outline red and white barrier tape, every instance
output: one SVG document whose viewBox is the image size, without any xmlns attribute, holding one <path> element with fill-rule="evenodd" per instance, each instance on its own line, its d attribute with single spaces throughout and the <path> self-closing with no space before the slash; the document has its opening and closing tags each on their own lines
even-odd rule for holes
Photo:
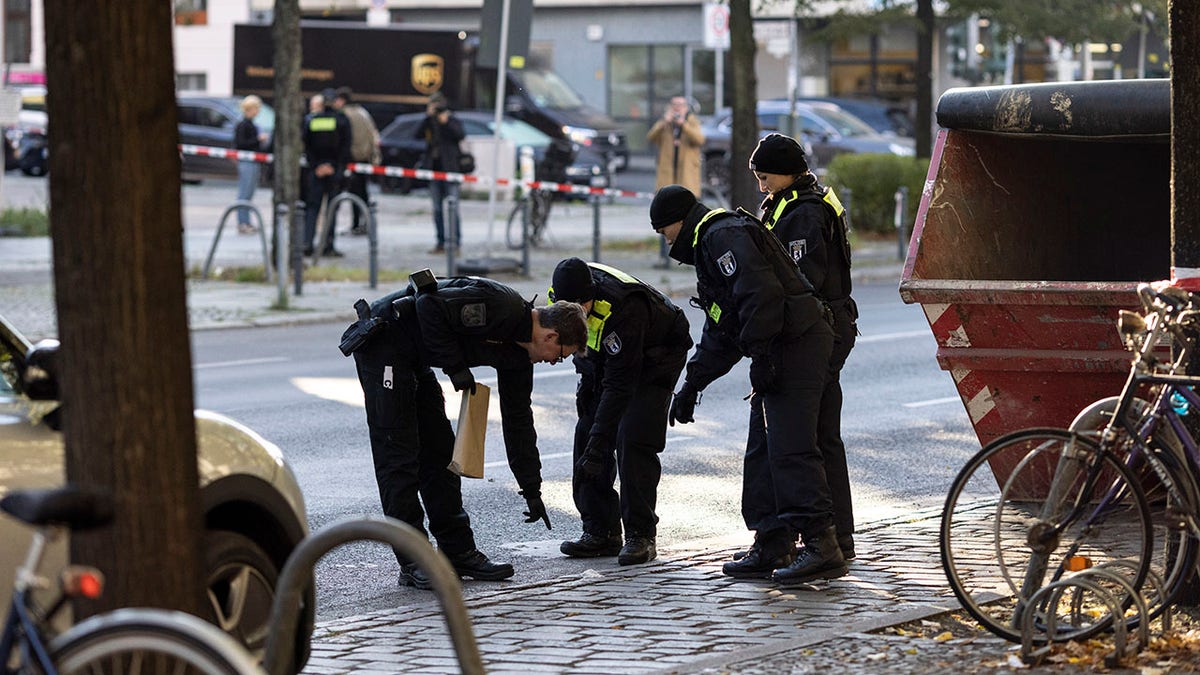
<svg viewBox="0 0 1200 675">
<path fill-rule="evenodd" d="M 654 193 L 595 187 L 545 181 L 525 181 L 503 178 L 493 179 L 475 174 L 467 174 L 387 166 L 378 166 L 362 163 L 351 163 L 346 168 L 357 173 L 382 176 L 402 177 L 481 185 L 493 183 L 500 186 L 521 186 L 526 189 L 539 189 L 564 193 L 646 199 L 653 199 Z M 184 154 L 269 163 L 273 161 L 273 155 L 269 153 L 236 150 L 224 148 L 192 145 L 179 145 L 180 152 Z"/>
</svg>

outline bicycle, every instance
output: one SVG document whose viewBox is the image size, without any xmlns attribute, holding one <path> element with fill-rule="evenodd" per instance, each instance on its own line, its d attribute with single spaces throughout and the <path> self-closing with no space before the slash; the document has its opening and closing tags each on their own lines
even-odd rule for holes
<svg viewBox="0 0 1200 675">
<path fill-rule="evenodd" d="M 0 502 L 0 509 L 37 529 L 24 562 L 17 571 L 13 595 L 0 643 L 0 674 L 41 673 L 45 675 L 145 673 L 197 673 L 205 675 L 247 675 L 262 672 L 254 659 L 236 640 L 205 621 L 181 612 L 149 608 L 120 609 L 91 617 L 55 636 L 50 624 L 73 597 L 99 598 L 103 584 L 99 570 L 80 566 L 67 566 L 58 580 L 57 596 L 45 609 L 38 607 L 32 595 L 35 590 L 52 588 L 52 583 L 41 571 L 46 544 L 65 530 L 78 531 L 99 527 L 111 521 L 113 512 L 111 499 L 99 493 L 70 486 L 51 490 L 10 492 Z"/>
<path fill-rule="evenodd" d="M 1173 289 L 1157 291 L 1145 283 L 1137 289 L 1146 315 L 1122 311 L 1117 329 L 1134 355 L 1128 379 L 1120 395 L 1096 402 L 1080 413 L 1069 429 L 1029 429 L 1008 434 L 988 444 L 968 462 L 953 482 L 943 511 L 939 541 L 943 568 L 953 591 L 966 610 L 988 630 L 1011 641 L 1021 642 L 1020 620 L 1025 612 L 1035 612 L 1034 625 L 1043 630 L 1048 625 L 1069 626 L 1053 635 L 1054 641 L 1086 638 L 1112 626 L 1113 617 L 1090 606 L 1083 592 L 1062 596 L 1060 605 L 1026 606 L 1042 587 L 1094 568 L 1119 569 L 1136 593 L 1150 580 L 1151 607 L 1146 618 L 1128 613 L 1133 600 L 1126 591 L 1114 588 L 1129 626 L 1154 618 L 1166 609 L 1194 570 L 1197 557 L 1200 451 L 1172 401 L 1180 398 L 1200 407 L 1200 397 L 1190 388 L 1200 384 L 1200 377 L 1176 374 L 1190 364 L 1200 317 L 1186 293 Z M 1175 358 L 1160 358 L 1160 343 L 1169 336 L 1178 349 Z"/>
<path fill-rule="evenodd" d="M 525 189 L 522 196 L 515 204 L 506 221 L 506 244 L 511 249 L 521 249 L 527 241 L 530 246 L 538 247 L 544 243 L 549 216 L 558 191 L 539 187 Z M 577 150 L 571 142 L 561 139 L 555 139 L 547 146 L 542 158 L 535 167 L 535 181 L 565 183 L 567 179 L 566 169 L 574 161 Z"/>
</svg>

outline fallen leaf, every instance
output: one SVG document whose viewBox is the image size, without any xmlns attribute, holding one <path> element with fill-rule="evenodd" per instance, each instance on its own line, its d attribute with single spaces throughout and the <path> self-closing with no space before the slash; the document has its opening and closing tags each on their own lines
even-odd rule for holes
<svg viewBox="0 0 1200 675">
<path fill-rule="evenodd" d="M 932 639 L 938 642 L 944 642 L 953 639 L 954 637 L 953 633 L 949 631 L 944 631 L 946 632 L 941 633 Z"/>
</svg>

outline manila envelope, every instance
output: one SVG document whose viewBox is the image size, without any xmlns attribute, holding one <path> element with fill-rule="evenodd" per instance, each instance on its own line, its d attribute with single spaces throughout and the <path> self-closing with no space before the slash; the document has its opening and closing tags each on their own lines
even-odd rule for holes
<svg viewBox="0 0 1200 675">
<path fill-rule="evenodd" d="M 463 392 L 452 459 L 447 468 L 458 475 L 471 478 L 484 478 L 484 461 L 485 441 L 490 393 L 490 387 L 476 382 L 474 395 L 467 391 Z"/>
</svg>

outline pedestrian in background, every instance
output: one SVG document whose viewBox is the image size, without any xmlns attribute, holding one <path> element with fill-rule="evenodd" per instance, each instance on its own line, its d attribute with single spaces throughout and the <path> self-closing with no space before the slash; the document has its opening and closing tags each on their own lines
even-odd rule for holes
<svg viewBox="0 0 1200 675">
<path fill-rule="evenodd" d="M 839 547 L 847 560 L 855 558 L 853 508 L 845 445 L 840 434 L 843 394 L 840 384 L 840 373 L 856 341 L 858 309 L 851 295 L 851 256 L 844 208 L 831 188 L 820 185 L 809 169 L 803 148 L 795 139 L 781 134 L 770 134 L 760 140 L 749 161 L 749 167 L 766 197 L 761 205 L 764 225 L 775 233 L 804 275 L 814 286 L 817 296 L 829 306 L 833 314 L 835 339 L 817 419 L 817 444 L 822 456 L 830 491 Z M 747 455 L 767 453 L 766 430 L 760 406 L 752 406 Z"/>
<path fill-rule="evenodd" d="M 348 87 L 341 87 L 336 90 L 334 108 L 345 116 L 349 122 L 351 133 L 351 142 L 350 157 L 353 162 L 378 166 L 381 162 L 380 137 L 378 130 L 370 114 L 360 105 L 352 102 L 352 90 Z M 359 197 L 365 204 L 369 204 L 367 185 L 367 175 L 359 172 L 350 172 L 346 178 L 346 191 Z M 359 209 L 354 208 L 350 235 L 364 235 L 368 233 Z"/>
<path fill-rule="evenodd" d="M 691 111 L 687 99 L 682 96 L 675 96 L 670 101 L 662 117 L 652 126 L 647 135 L 647 140 L 657 146 L 656 179 L 656 190 L 673 183 L 685 186 L 698 198 L 701 194 L 701 167 L 702 149 L 705 139 L 698 117 Z"/>
<path fill-rule="evenodd" d="M 570 257 L 557 265 L 549 293 L 550 301 L 565 300 L 580 303 L 588 314 L 587 357 L 575 356 L 574 363 L 580 378 L 576 399 L 578 419 L 574 437 L 572 491 L 582 522 L 582 537 L 562 542 L 559 549 L 569 557 L 618 556 L 619 565 L 641 564 L 656 558 L 657 491 L 661 476 L 660 453 L 664 450 L 669 402 L 692 343 L 687 318 L 666 296 L 642 281 L 615 268 Z M 619 496 L 613 484 L 619 474 L 621 486 Z"/>
<path fill-rule="evenodd" d="M 346 117 L 334 110 L 329 103 L 336 96 L 331 88 L 318 96 L 314 96 L 311 103 L 312 111 L 305 118 L 302 133 L 306 159 L 310 169 L 308 188 L 306 195 L 305 244 L 304 255 L 313 255 L 315 243 L 321 246 L 321 256 L 342 257 L 342 253 L 334 247 L 335 233 L 333 227 L 327 227 L 320 242 L 313 242 L 317 232 L 318 220 L 323 208 L 342 188 L 344 169 L 350 158 L 350 127 Z"/>
<path fill-rule="evenodd" d="M 510 467 L 526 503 L 525 522 L 551 524 L 540 494 L 542 479 L 531 402 L 534 363 L 558 363 L 584 347 L 587 331 L 583 309 L 577 304 L 562 302 L 536 308 L 508 286 L 479 276 L 441 279 L 427 289 L 406 288 L 378 299 L 370 307 L 370 316 L 382 319 L 382 327 L 352 352 L 363 391 L 376 477 L 384 514 L 403 521 L 425 534 L 425 516 L 439 548 L 460 576 L 484 580 L 502 580 L 514 575 L 512 564 L 491 562 L 476 546 L 468 515 L 463 508 L 460 477 L 449 470 L 455 436 L 445 412 L 445 399 L 432 367 L 438 367 L 448 375 L 456 391 L 475 391 L 472 366 L 489 365 L 496 370 L 503 435 Z M 432 587 L 428 574 L 396 550 L 401 570 L 398 583 L 424 589 Z"/>
<path fill-rule="evenodd" d="M 269 135 L 260 131 L 253 121 L 262 109 L 262 101 L 258 96 L 250 95 L 242 99 L 240 106 L 243 116 L 235 127 L 234 144 L 236 151 L 257 152 L 263 151 Z M 252 159 L 238 158 L 238 177 L 237 200 L 244 201 L 252 200 L 260 175 L 260 163 Z M 250 208 L 238 208 L 237 213 L 238 231 L 242 234 L 251 234 L 257 231 L 257 227 L 250 223 Z"/>
<path fill-rule="evenodd" d="M 413 136 L 425 142 L 425 150 L 419 162 L 419 167 L 433 171 L 458 172 L 460 151 L 459 143 L 465 136 L 461 122 L 450 111 L 447 100 L 440 91 L 431 95 L 427 104 L 426 116 L 418 126 Z M 435 229 L 436 245 L 429 253 L 443 253 L 447 244 L 447 227 L 453 227 L 452 240 L 461 247 L 461 233 L 459 207 L 459 182 L 432 179 L 429 183 Z M 448 198 L 454 205 L 447 224 L 443 206 Z"/>
<path fill-rule="evenodd" d="M 752 491 L 764 510 L 745 513 L 747 527 L 756 533 L 750 554 L 725 564 L 722 573 L 737 578 L 771 578 L 784 585 L 846 575 L 848 569 L 838 545 L 822 457 L 816 445 L 817 415 L 834 338 L 828 312 L 777 239 L 752 217 L 719 209 L 708 210 L 687 188 L 674 184 L 658 191 L 650 207 L 651 225 L 666 240 L 671 258 L 696 267 L 698 302 L 706 317 L 700 342 L 687 365 L 685 380 L 671 403 L 669 422 L 691 423 L 701 390 L 727 372 L 745 355 L 751 358 L 750 381 L 766 425 L 767 453 L 746 457 L 743 506 Z M 805 545 L 797 554 L 794 543 L 797 533 Z"/>
</svg>

